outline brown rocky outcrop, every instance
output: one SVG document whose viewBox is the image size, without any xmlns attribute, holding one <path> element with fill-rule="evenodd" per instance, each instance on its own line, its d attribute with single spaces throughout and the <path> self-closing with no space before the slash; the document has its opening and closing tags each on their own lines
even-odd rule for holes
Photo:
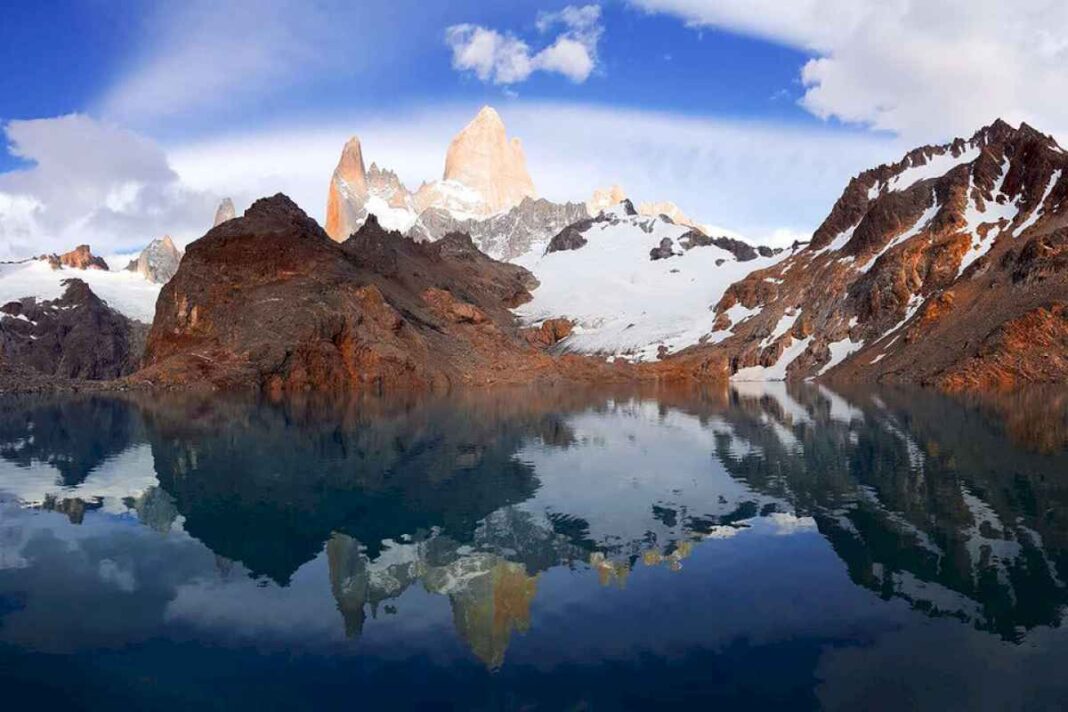
<svg viewBox="0 0 1068 712">
<path fill-rule="evenodd" d="M 79 245 L 75 249 L 65 253 L 41 255 L 38 259 L 47 261 L 54 271 L 67 267 L 75 269 L 95 269 L 108 270 L 109 268 L 105 260 L 99 256 L 93 255 L 89 245 Z"/>
<path fill-rule="evenodd" d="M 574 326 L 570 320 L 563 318 L 546 319 L 537 327 L 528 329 L 525 333 L 526 338 L 532 343 L 542 348 L 549 348 L 564 340 L 572 333 Z"/>
</svg>

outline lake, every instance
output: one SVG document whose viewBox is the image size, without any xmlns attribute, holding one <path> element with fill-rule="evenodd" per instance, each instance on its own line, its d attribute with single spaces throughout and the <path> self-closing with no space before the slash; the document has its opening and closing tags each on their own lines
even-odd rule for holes
<svg viewBox="0 0 1068 712">
<path fill-rule="evenodd" d="M 914 390 L 833 391 L 815 384 L 726 385 L 704 391 L 547 388 L 399 397 L 297 397 L 275 401 L 247 395 L 79 395 L 0 398 L 0 690 L 12 708 L 138 708 L 595 709 L 736 706 L 840 709 L 1061 708 L 1068 700 L 1068 587 L 1068 392 L 1054 389 L 961 398 Z"/>
</svg>

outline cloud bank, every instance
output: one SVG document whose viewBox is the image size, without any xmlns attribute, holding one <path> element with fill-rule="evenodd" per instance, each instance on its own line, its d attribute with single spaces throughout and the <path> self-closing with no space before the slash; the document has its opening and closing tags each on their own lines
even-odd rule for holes
<svg viewBox="0 0 1068 712">
<path fill-rule="evenodd" d="M 806 0 L 798 3 L 775 0 L 631 0 L 632 4 L 645 10 L 677 16 L 695 28 L 712 27 L 762 38 L 809 52 L 814 56 L 799 71 L 805 91 L 800 104 L 815 115 L 892 131 L 915 141 L 937 140 L 957 135 L 967 135 L 999 116 L 1013 123 L 1025 121 L 1064 137 L 1068 131 L 1068 105 L 1062 99 L 1068 89 L 1068 3 L 1051 0 L 884 0 L 863 2 L 856 0 Z"/>
<path fill-rule="evenodd" d="M 515 84 L 525 81 L 536 71 L 561 74 L 577 84 L 586 81 L 597 65 L 597 46 L 603 31 L 600 6 L 594 5 L 582 6 L 569 6 L 558 12 L 540 13 L 536 23 L 537 30 L 543 35 L 559 30 L 559 34 L 544 48 L 534 53 L 526 42 L 511 33 L 502 33 L 479 25 L 465 24 L 452 25 L 445 30 L 445 39 L 452 52 L 452 67 L 458 71 L 472 73 L 481 81 L 501 85 Z"/>
<path fill-rule="evenodd" d="M 9 122 L 4 128 L 12 154 L 30 163 L 28 168 L 0 174 L 0 259 L 17 259 L 48 252 L 66 251 L 81 243 L 89 243 L 98 254 L 130 251 L 167 232 L 182 240 L 203 232 L 210 224 L 217 196 L 185 186 L 170 166 L 163 150 L 155 143 L 124 129 L 77 114 L 55 118 Z"/>
</svg>

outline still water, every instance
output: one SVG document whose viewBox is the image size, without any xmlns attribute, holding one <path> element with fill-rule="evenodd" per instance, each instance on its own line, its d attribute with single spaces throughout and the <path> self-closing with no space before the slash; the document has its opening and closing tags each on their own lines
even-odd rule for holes
<svg viewBox="0 0 1068 712">
<path fill-rule="evenodd" d="M 736 706 L 838 709 L 1061 708 L 1068 702 L 1068 588 L 1068 392 L 1048 391 L 964 399 L 914 391 L 835 392 L 812 385 L 748 384 L 706 392 L 500 391 L 425 398 L 267 401 L 242 396 L 42 397 L 0 399 L 0 690 L 5 707 L 135 708 L 593 709 Z"/>
</svg>

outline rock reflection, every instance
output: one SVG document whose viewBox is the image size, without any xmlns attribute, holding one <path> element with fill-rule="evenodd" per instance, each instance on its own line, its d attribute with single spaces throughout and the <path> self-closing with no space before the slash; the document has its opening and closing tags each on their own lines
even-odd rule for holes
<svg viewBox="0 0 1068 712">
<path fill-rule="evenodd" d="M 740 384 L 736 388 L 704 392 L 506 391 L 456 394 L 439 398 L 331 400 L 312 396 L 273 402 L 250 396 L 198 395 L 6 402 L 0 418 L 0 458 L 8 464 L 0 488 L 28 505 L 64 513 L 76 525 L 93 516 L 130 515 L 160 534 L 182 532 L 209 549 L 219 578 L 246 576 L 285 587 L 304 564 L 325 557 L 330 589 L 347 638 L 360 638 L 371 619 L 400 607 L 399 598 L 414 588 L 448 599 L 455 631 L 484 666 L 499 668 L 515 635 L 529 630 L 542 576 L 556 567 L 588 569 L 605 588 L 625 587 L 636 566 L 682 571 L 703 540 L 733 538 L 758 517 L 787 533 L 815 525 L 845 565 L 852 581 L 886 599 L 901 599 L 923 614 L 952 618 L 1018 643 L 1035 627 L 1059 626 L 1067 598 L 1064 583 L 1068 561 L 1068 459 L 1064 450 L 1068 401 L 1059 393 L 954 399 L 917 391 L 842 392 L 810 385 Z"/>
<path fill-rule="evenodd" d="M 1059 626 L 1068 597 L 1064 584 L 1068 527 L 1068 459 L 1064 449 L 1052 446 L 1062 436 L 1034 437 L 1043 428 L 1035 423 L 1063 423 L 1065 399 L 1014 395 L 954 400 L 924 391 L 855 392 L 842 397 L 821 387 L 771 385 L 764 389 L 739 393 L 727 419 L 731 436 L 747 443 L 745 453 L 733 442 L 722 442 L 718 455 L 732 474 L 758 490 L 788 499 L 800 513 L 813 515 L 822 533 L 846 563 L 852 580 L 886 598 L 901 598 L 928 615 L 953 617 L 1018 642 L 1035 626 Z M 1009 420 L 990 417 L 997 413 L 1013 413 Z"/>
</svg>

